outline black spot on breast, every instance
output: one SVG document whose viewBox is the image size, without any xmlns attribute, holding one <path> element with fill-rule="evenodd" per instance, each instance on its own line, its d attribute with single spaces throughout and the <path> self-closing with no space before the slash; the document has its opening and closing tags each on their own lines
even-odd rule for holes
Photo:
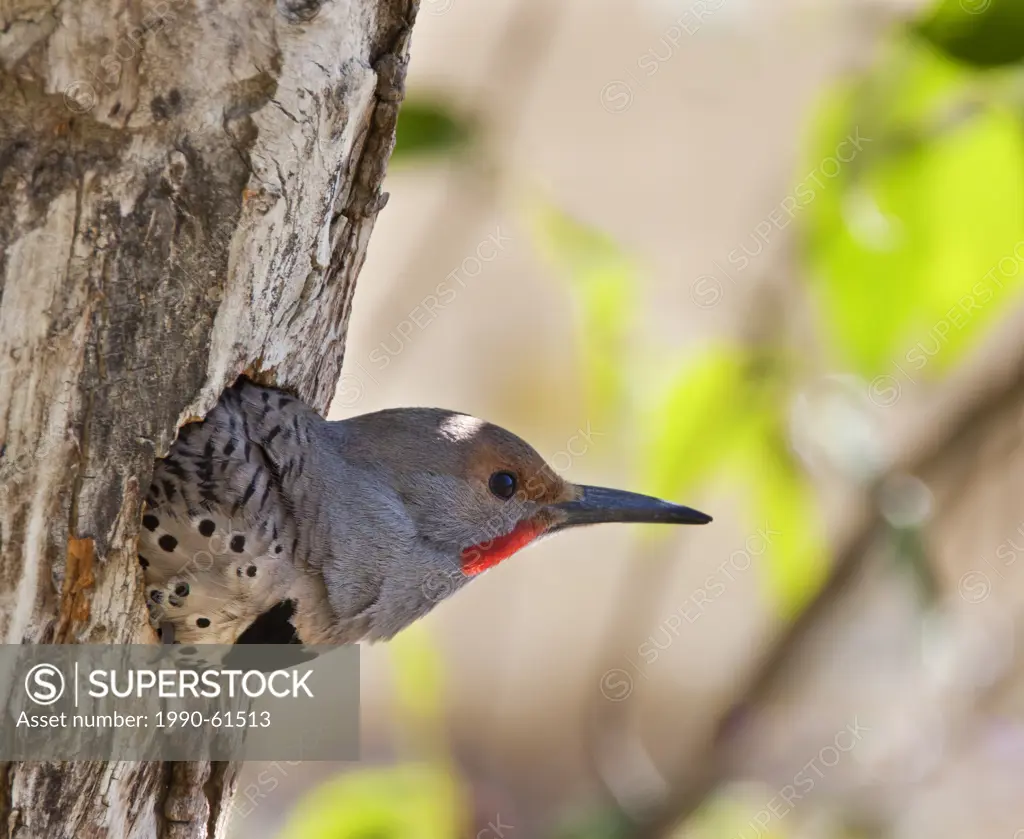
<svg viewBox="0 0 1024 839">
<path fill-rule="evenodd" d="M 215 531 L 215 524 L 212 520 L 204 519 L 198 524 L 198 529 L 201 535 L 205 537 L 209 537 L 213 535 Z"/>
<path fill-rule="evenodd" d="M 173 552 L 177 546 L 178 542 L 176 538 L 169 534 L 164 534 L 159 538 L 158 543 L 161 549 L 167 552 Z"/>
<path fill-rule="evenodd" d="M 298 644 L 302 643 L 291 620 L 295 613 L 295 600 L 286 600 L 279 602 L 254 620 L 235 642 L 237 644 Z"/>
<path fill-rule="evenodd" d="M 196 625 L 200 628 L 205 628 L 209 627 L 211 623 L 209 619 L 204 617 L 201 617 L 196 620 Z"/>
<path fill-rule="evenodd" d="M 234 440 L 230 440 L 224 445 L 223 452 L 226 456 L 230 456 L 234 451 L 236 447 Z"/>
<path fill-rule="evenodd" d="M 275 549 L 275 553 L 280 554 L 283 550 L 283 546 L 281 545 L 277 545 Z"/>
<path fill-rule="evenodd" d="M 247 576 L 251 578 L 255 577 L 257 573 L 257 568 L 253 565 L 247 566 L 246 572 Z"/>
<path fill-rule="evenodd" d="M 147 514 L 143 516 L 142 523 L 150 532 L 154 531 L 159 525 L 159 520 L 154 514 Z"/>
<path fill-rule="evenodd" d="M 230 543 L 230 547 L 233 552 L 240 553 L 244 551 L 245 547 L 245 535 L 238 534 L 233 536 Z"/>
<path fill-rule="evenodd" d="M 150 567 L 150 561 L 146 558 L 139 555 L 139 563 L 144 569 Z"/>
</svg>

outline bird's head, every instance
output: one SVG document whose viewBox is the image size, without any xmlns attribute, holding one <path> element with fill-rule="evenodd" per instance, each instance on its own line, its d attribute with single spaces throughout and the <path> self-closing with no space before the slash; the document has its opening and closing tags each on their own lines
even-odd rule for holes
<svg viewBox="0 0 1024 839">
<path fill-rule="evenodd" d="M 464 575 L 471 576 L 487 570 L 541 537 L 573 527 L 610 522 L 706 524 L 712 517 L 693 509 L 635 493 L 599 487 L 576 485 L 561 478 L 529 444 L 502 428 L 467 415 L 440 409 L 392 409 L 354 418 L 343 423 L 358 433 L 347 436 L 345 454 L 386 475 L 391 486 L 397 491 L 421 538 L 445 554 L 457 556 Z"/>
</svg>

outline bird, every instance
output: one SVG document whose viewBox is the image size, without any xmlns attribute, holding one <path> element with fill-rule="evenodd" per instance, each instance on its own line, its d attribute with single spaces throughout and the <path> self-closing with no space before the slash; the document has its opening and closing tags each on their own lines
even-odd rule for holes
<svg viewBox="0 0 1024 839">
<path fill-rule="evenodd" d="M 335 645 L 388 640 L 474 579 L 540 539 L 580 526 L 611 522 L 706 524 L 711 517 L 692 508 L 627 491 L 571 483 L 559 476 L 529 444 L 505 429 L 463 413 L 435 408 L 393 408 L 330 422 L 291 393 L 242 377 L 229 386 L 203 420 L 184 424 L 165 458 L 157 460 L 142 510 L 139 549 L 150 621 L 166 644 L 276 644 Z"/>
</svg>

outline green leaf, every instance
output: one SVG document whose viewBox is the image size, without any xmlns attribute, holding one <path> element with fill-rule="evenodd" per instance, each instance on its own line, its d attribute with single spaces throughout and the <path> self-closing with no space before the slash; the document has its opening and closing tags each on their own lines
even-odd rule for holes
<svg viewBox="0 0 1024 839">
<path fill-rule="evenodd" d="M 397 712 L 403 728 L 421 754 L 426 754 L 440 760 L 446 758 L 446 746 L 443 735 L 445 721 L 442 659 L 426 628 L 419 624 L 414 624 L 399 634 L 390 642 L 388 650 L 392 665 Z M 446 585 L 446 580 L 438 579 L 438 586 Z"/>
<path fill-rule="evenodd" d="M 419 625 L 413 625 L 395 637 L 389 646 L 389 654 L 393 664 L 396 698 L 401 711 L 415 717 L 438 723 L 443 717 L 443 666 L 441 658 L 426 629 Z"/>
<path fill-rule="evenodd" d="M 638 271 L 634 262 L 610 236 L 573 218 L 550 203 L 537 201 L 531 214 L 531 226 L 539 251 L 568 279 L 580 312 L 577 331 L 581 345 L 590 414 L 599 418 L 608 417 L 626 404 L 629 335 L 633 324 Z"/>
<path fill-rule="evenodd" d="M 920 198 L 921 224 L 928 238 L 919 269 L 923 278 L 931 283 L 922 301 L 922 313 L 907 341 L 918 339 L 905 356 L 911 362 L 914 353 L 934 359 L 938 372 L 958 360 L 1016 296 L 1024 279 L 1024 138 L 1018 118 L 1011 112 L 992 110 L 958 132 L 932 144 L 921 156 Z"/>
<path fill-rule="evenodd" d="M 1008 109 L 964 101 L 964 73 L 928 49 L 917 46 L 901 54 L 903 73 L 887 79 L 888 92 L 880 104 L 862 90 L 842 89 L 822 113 L 814 153 L 820 160 L 856 122 L 855 114 L 874 113 L 872 147 L 814 200 L 807 218 L 808 256 L 826 318 L 828 333 L 855 369 L 868 376 L 888 372 L 894 363 L 932 377 L 944 371 L 967 351 L 1016 296 L 1024 276 L 1024 264 L 1015 251 L 1024 237 L 1024 137 L 1018 117 Z M 964 116 L 967 105 L 976 111 Z"/>
<path fill-rule="evenodd" d="M 418 97 L 414 95 L 406 99 L 400 108 L 396 131 L 396 140 L 391 161 L 399 164 L 426 158 L 435 158 L 462 150 L 475 138 L 476 130 L 472 121 L 459 115 L 446 103 Z"/>
<path fill-rule="evenodd" d="M 760 400 L 753 390 L 749 376 L 752 363 L 749 353 L 741 348 L 723 345 L 709 349 L 687 363 L 670 379 L 645 423 L 645 445 L 640 457 L 641 485 L 645 490 L 663 498 L 680 498 L 693 491 L 726 463 L 743 429 L 760 409 Z"/>
<path fill-rule="evenodd" d="M 410 764 L 391 768 L 366 770 L 345 774 L 319 787 L 299 801 L 278 839 L 428 839 L 448 839 L 461 834 L 462 793 L 453 777 L 445 769 L 424 765 Z"/>
<path fill-rule="evenodd" d="M 725 344 L 708 350 L 682 368 L 665 390 L 647 426 L 647 447 L 641 459 L 643 489 L 662 497 L 683 499 L 716 474 L 728 472 L 736 485 L 748 487 L 750 502 L 748 554 L 764 568 L 768 593 L 785 619 L 796 616 L 825 580 L 829 559 L 823 519 L 817 504 L 815 491 L 789 451 L 782 411 L 787 402 L 786 368 L 778 359 Z M 654 538 L 664 531 L 650 528 Z"/>
<path fill-rule="evenodd" d="M 635 824 L 625 813 L 618 809 L 609 809 L 589 812 L 566 821 L 553 832 L 552 839 L 627 839 L 635 833 Z"/>
<path fill-rule="evenodd" d="M 987 68 L 1020 62 L 1024 57 L 1024 5 L 1018 0 L 939 0 L 931 12 L 915 28 L 919 34 L 954 58 L 974 66 Z"/>
<path fill-rule="evenodd" d="M 773 819 L 765 824 L 753 821 L 763 809 L 764 803 L 772 799 L 773 791 L 765 785 L 753 785 L 748 783 L 743 789 L 746 795 L 732 794 L 728 789 L 714 793 L 706 799 L 692 816 L 671 834 L 672 839 L 745 839 L 749 836 L 758 839 L 784 839 L 787 835 L 778 819 Z"/>
<path fill-rule="evenodd" d="M 738 443 L 735 463 L 740 472 L 738 479 L 748 482 L 751 488 L 750 536 L 745 547 L 755 562 L 763 561 L 769 596 L 784 620 L 791 620 L 798 616 L 824 582 L 829 568 L 829 551 L 825 535 L 825 523 L 817 502 L 815 490 L 792 456 L 786 444 L 781 417 L 764 413 L 759 422 L 750 423 Z"/>
</svg>

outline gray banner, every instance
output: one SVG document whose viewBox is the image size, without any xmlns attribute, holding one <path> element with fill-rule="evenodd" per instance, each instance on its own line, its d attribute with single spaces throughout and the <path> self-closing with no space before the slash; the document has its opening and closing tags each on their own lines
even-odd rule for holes
<svg viewBox="0 0 1024 839">
<path fill-rule="evenodd" d="M 0 761 L 74 760 L 357 760 L 359 755 L 359 646 L 311 647 L 296 645 L 0 645 Z"/>
</svg>

